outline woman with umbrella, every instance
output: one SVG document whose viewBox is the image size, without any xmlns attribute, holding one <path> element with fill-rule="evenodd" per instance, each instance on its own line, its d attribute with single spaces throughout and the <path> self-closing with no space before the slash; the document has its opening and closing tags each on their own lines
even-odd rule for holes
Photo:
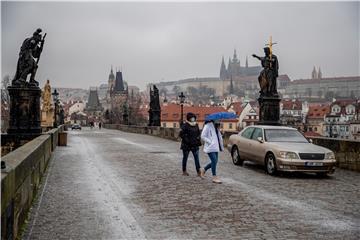
<svg viewBox="0 0 360 240">
<path fill-rule="evenodd" d="M 213 177 L 212 181 L 215 183 L 222 183 L 220 179 L 217 175 L 216 170 L 218 160 L 218 156 L 219 152 L 224 150 L 223 139 L 220 130 L 220 119 L 227 119 L 236 118 L 235 114 L 227 112 L 219 112 L 221 113 L 216 113 L 209 115 L 206 119 L 204 127 L 202 131 L 201 138 L 205 143 L 204 146 L 204 152 L 208 154 L 210 162 L 205 168 L 201 168 L 200 171 L 201 177 L 204 177 L 206 171 L 211 168 L 212 173 Z"/>
</svg>

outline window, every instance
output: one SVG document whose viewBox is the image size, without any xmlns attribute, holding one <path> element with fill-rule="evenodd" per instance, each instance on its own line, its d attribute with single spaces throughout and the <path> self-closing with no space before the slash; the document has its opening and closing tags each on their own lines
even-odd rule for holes
<svg viewBox="0 0 360 240">
<path fill-rule="evenodd" d="M 252 127 L 245 129 L 242 133 L 241 135 L 242 137 L 250 139 L 251 136 L 254 130 L 254 128 Z"/>
<path fill-rule="evenodd" d="M 166 123 L 164 121 L 163 126 L 165 129 L 166 127 Z"/>
<path fill-rule="evenodd" d="M 232 123 L 229 123 L 229 129 L 232 129 L 233 127 Z"/>
<path fill-rule="evenodd" d="M 254 140 L 257 140 L 258 136 L 259 137 L 263 138 L 262 129 L 260 128 L 255 128 L 255 130 L 254 130 L 251 138 Z"/>
<path fill-rule="evenodd" d="M 317 127 L 314 127 L 315 133 L 317 131 Z"/>
<path fill-rule="evenodd" d="M 173 128 L 176 128 L 177 126 L 177 124 L 175 123 L 173 123 Z"/>
</svg>

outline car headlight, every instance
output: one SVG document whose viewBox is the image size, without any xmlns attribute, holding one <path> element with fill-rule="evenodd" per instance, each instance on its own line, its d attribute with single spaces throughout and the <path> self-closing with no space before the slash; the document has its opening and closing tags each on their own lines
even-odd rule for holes
<svg viewBox="0 0 360 240">
<path fill-rule="evenodd" d="M 298 155 L 294 152 L 292 152 L 280 151 L 279 154 L 281 158 L 288 159 L 299 159 Z"/>
<path fill-rule="evenodd" d="M 334 160 L 335 160 L 335 154 L 332 152 L 328 152 L 327 154 L 326 152 L 325 159 Z"/>
</svg>

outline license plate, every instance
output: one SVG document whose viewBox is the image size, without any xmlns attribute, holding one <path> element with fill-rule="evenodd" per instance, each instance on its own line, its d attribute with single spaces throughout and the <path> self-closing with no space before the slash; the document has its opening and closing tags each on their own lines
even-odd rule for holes
<svg viewBox="0 0 360 240">
<path fill-rule="evenodd" d="M 305 162 L 305 166 L 323 166 L 323 163 L 321 162 Z"/>
</svg>

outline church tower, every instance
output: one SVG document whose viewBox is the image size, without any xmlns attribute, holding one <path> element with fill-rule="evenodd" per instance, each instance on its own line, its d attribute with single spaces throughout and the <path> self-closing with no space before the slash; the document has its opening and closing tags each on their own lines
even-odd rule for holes
<svg viewBox="0 0 360 240">
<path fill-rule="evenodd" d="M 113 87 L 115 82 L 115 77 L 113 72 L 113 68 L 111 66 L 111 71 L 109 75 L 108 82 L 108 87 L 110 91 Z"/>
<path fill-rule="evenodd" d="M 227 75 L 228 75 L 224 60 L 224 57 L 222 57 L 222 60 L 220 70 L 220 80 L 224 80 L 227 79 Z"/>
<path fill-rule="evenodd" d="M 313 68 L 312 75 L 312 79 L 317 79 L 318 77 L 318 76 L 315 66 Z"/>
<path fill-rule="evenodd" d="M 321 79 L 322 77 L 322 73 L 320 68 L 319 66 L 318 75 L 318 79 Z"/>
</svg>

